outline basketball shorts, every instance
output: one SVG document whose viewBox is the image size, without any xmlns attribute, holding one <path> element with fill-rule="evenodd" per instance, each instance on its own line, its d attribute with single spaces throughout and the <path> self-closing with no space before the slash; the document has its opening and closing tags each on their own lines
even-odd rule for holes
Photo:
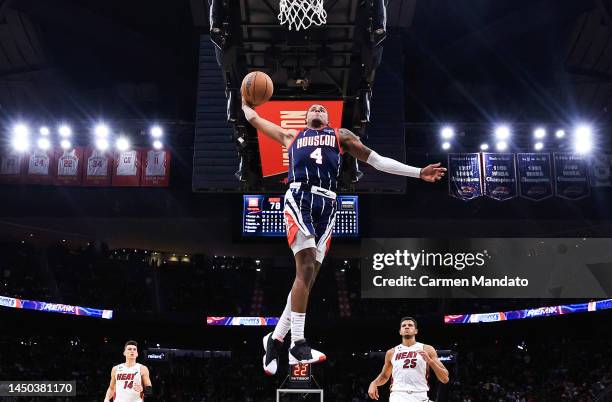
<svg viewBox="0 0 612 402">
<path fill-rule="evenodd" d="M 400 391 L 392 391 L 389 398 L 389 402 L 430 402 L 428 397 L 427 392 L 421 392 L 415 393 Z"/>
<path fill-rule="evenodd" d="M 314 186 L 308 191 L 304 190 L 299 183 L 291 183 L 290 187 L 285 194 L 284 205 L 284 221 L 289 245 L 295 255 L 299 251 L 309 248 L 316 248 L 316 259 L 320 264 L 329 250 L 336 214 L 336 193 Z"/>
</svg>

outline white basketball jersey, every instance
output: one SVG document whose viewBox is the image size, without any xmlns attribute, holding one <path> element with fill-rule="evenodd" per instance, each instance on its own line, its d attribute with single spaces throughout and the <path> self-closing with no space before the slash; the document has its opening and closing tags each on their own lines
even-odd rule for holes
<svg viewBox="0 0 612 402">
<path fill-rule="evenodd" d="M 50 161 L 48 155 L 45 153 L 36 151 L 30 156 L 28 173 L 34 175 L 49 175 L 49 163 Z"/>
<path fill-rule="evenodd" d="M 161 151 L 149 150 L 147 153 L 147 163 L 145 173 L 146 176 L 165 176 L 166 168 L 166 161 L 165 159 L 166 155 L 166 151 Z"/>
<path fill-rule="evenodd" d="M 65 151 L 62 156 L 58 160 L 58 176 L 76 176 L 78 169 L 78 159 L 76 155 L 76 149 L 71 151 Z"/>
<path fill-rule="evenodd" d="M 137 172 L 136 159 L 136 150 L 128 151 L 119 153 L 117 164 L 117 170 L 116 172 L 117 176 L 135 176 Z"/>
<path fill-rule="evenodd" d="M 20 173 L 21 155 L 14 153 L 3 155 L 0 167 L 0 174 L 5 175 L 16 175 Z"/>
<path fill-rule="evenodd" d="M 392 364 L 392 380 L 391 391 L 426 392 L 429 390 L 427 378 L 427 364 L 423 358 L 417 353 L 423 350 L 423 344 L 418 342 L 413 345 L 408 347 L 401 344 L 396 346 L 391 360 Z"/>
<path fill-rule="evenodd" d="M 143 402 L 143 398 L 141 394 L 133 390 L 134 384 L 142 384 L 140 369 L 141 365 L 138 363 L 128 368 L 125 363 L 124 363 L 117 366 L 115 377 L 116 381 L 115 395 L 114 402 Z"/>
<path fill-rule="evenodd" d="M 93 151 L 92 155 L 88 158 L 87 167 L 87 176 L 106 176 L 108 171 L 108 158 L 102 153 L 97 151 Z"/>
</svg>

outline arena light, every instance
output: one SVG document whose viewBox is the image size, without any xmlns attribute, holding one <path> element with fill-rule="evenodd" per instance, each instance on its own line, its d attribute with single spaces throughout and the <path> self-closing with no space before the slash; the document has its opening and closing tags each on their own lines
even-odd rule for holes
<svg viewBox="0 0 612 402">
<path fill-rule="evenodd" d="M 498 125 L 495 129 L 495 138 L 498 140 L 505 140 L 509 139 L 511 133 L 509 127 L 506 125 Z"/>
<path fill-rule="evenodd" d="M 489 145 L 486 143 L 482 143 L 480 146 L 480 150 L 483 151 L 487 151 L 489 149 Z"/>
<path fill-rule="evenodd" d="M 50 132 L 49 128 L 45 126 L 41 126 L 39 129 L 39 133 L 44 136 L 48 136 L 50 133 Z"/>
<path fill-rule="evenodd" d="M 27 137 L 29 134 L 29 130 L 28 126 L 22 123 L 17 123 L 19 124 L 14 125 L 12 130 L 14 135 L 16 136 L 23 137 Z"/>
<path fill-rule="evenodd" d="M 534 149 L 537 151 L 543 150 L 544 146 L 543 142 L 536 142 L 534 145 Z"/>
<path fill-rule="evenodd" d="M 110 130 L 108 126 L 102 123 L 95 125 L 94 132 L 97 137 L 101 137 L 105 138 L 109 136 Z"/>
<path fill-rule="evenodd" d="M 546 137 L 546 130 L 543 128 L 540 127 L 535 129 L 533 134 L 535 139 L 542 139 Z"/>
<path fill-rule="evenodd" d="M 445 150 L 449 150 L 451 146 L 452 145 L 448 142 L 444 142 L 443 144 L 442 142 L 442 149 Z"/>
<path fill-rule="evenodd" d="M 62 124 L 59 128 L 58 130 L 59 134 L 62 138 L 67 138 L 71 136 L 72 134 L 72 132 L 71 128 L 67 125 L 66 124 Z"/>
<path fill-rule="evenodd" d="M 101 151 L 104 151 L 108 149 L 109 147 L 109 143 L 107 139 L 103 138 L 97 138 L 95 142 L 96 148 Z"/>
<path fill-rule="evenodd" d="M 130 148 L 130 144 L 128 139 L 126 137 L 122 136 L 118 138 L 116 142 L 116 146 L 119 151 L 126 151 Z"/>
<path fill-rule="evenodd" d="M 12 140 L 12 145 L 15 150 L 20 151 L 25 151 L 29 149 L 29 139 L 25 136 L 15 136 Z"/>
<path fill-rule="evenodd" d="M 555 134 L 556 138 L 560 139 L 565 137 L 565 131 L 561 129 L 560 129 L 555 132 Z"/>
<path fill-rule="evenodd" d="M 592 148 L 592 130 L 590 126 L 584 125 L 580 125 L 576 127 L 574 134 L 574 148 L 577 153 L 588 153 Z"/>
<path fill-rule="evenodd" d="M 158 138 L 162 137 L 163 133 L 163 132 L 162 128 L 158 125 L 155 125 L 151 127 L 150 131 L 150 135 L 154 138 Z"/>
<path fill-rule="evenodd" d="M 50 148 L 51 144 L 48 138 L 42 137 L 38 139 L 37 144 L 39 149 L 43 150 L 47 150 Z"/>
<path fill-rule="evenodd" d="M 65 150 L 68 150 L 72 148 L 72 145 L 70 141 L 66 139 L 63 139 L 60 143 L 61 148 Z"/>
<path fill-rule="evenodd" d="M 504 151 L 506 150 L 508 146 L 507 142 L 503 141 L 498 141 L 496 144 L 496 149 L 499 151 Z"/>
<path fill-rule="evenodd" d="M 159 140 L 155 140 L 153 143 L 153 145 L 154 149 L 159 150 L 163 148 L 163 143 Z"/>
<path fill-rule="evenodd" d="M 446 126 L 441 129 L 440 134 L 443 139 L 448 141 L 449 140 L 453 138 L 455 133 L 453 128 L 449 126 Z"/>
</svg>

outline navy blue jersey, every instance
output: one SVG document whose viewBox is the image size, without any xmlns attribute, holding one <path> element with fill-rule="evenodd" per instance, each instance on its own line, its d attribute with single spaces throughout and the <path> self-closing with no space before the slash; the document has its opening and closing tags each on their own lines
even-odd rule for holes
<svg viewBox="0 0 612 402">
<path fill-rule="evenodd" d="M 342 150 L 336 130 L 330 127 L 326 127 L 319 130 L 310 129 L 306 129 L 298 133 L 291 144 L 288 149 L 289 159 L 289 174 L 288 178 L 289 182 L 300 182 L 334 191 L 336 190 L 337 184 L 337 179 L 340 171 Z"/>
</svg>

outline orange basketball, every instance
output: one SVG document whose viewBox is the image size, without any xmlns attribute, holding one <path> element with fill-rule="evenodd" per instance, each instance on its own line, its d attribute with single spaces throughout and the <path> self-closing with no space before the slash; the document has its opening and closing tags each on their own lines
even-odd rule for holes
<svg viewBox="0 0 612 402">
<path fill-rule="evenodd" d="M 266 74 L 260 71 L 253 71 L 245 76 L 242 82 L 241 89 L 241 95 L 249 105 L 254 106 L 260 105 L 268 101 L 271 97 L 273 93 L 273 83 L 270 77 Z"/>
</svg>

